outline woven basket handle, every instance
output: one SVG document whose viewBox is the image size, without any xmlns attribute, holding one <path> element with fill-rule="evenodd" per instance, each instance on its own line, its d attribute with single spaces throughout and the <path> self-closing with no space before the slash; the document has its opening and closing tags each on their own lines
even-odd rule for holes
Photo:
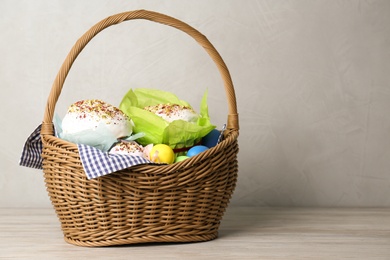
<svg viewBox="0 0 390 260">
<path fill-rule="evenodd" d="M 138 11 L 133 11 L 121 13 L 111 16 L 99 22 L 92 27 L 75 43 L 62 65 L 52 86 L 47 102 L 41 131 L 41 135 L 54 135 L 52 119 L 53 121 L 54 110 L 66 78 L 74 61 L 83 49 L 93 37 L 106 28 L 112 25 L 118 24 L 124 21 L 138 19 L 144 19 L 170 26 L 178 29 L 188 34 L 202 46 L 213 60 L 218 68 L 223 81 L 228 103 L 228 109 L 227 128 L 228 132 L 234 131 L 238 131 L 238 117 L 235 93 L 232 81 L 228 70 L 223 60 L 217 51 L 205 36 L 192 27 L 181 21 L 163 14 L 145 10 L 136 10 Z"/>
</svg>

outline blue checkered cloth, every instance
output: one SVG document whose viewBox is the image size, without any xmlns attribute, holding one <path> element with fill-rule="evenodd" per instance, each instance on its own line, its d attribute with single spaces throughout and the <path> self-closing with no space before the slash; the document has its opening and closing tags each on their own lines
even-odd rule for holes
<svg viewBox="0 0 390 260">
<path fill-rule="evenodd" d="M 88 145 L 78 144 L 78 148 L 80 156 L 84 170 L 88 179 L 91 179 L 106 175 L 111 173 L 137 165 L 142 164 L 152 163 L 152 162 L 142 157 L 138 156 L 134 156 L 118 154 L 110 154 Z"/>
<path fill-rule="evenodd" d="M 109 154 L 98 149 L 87 145 L 77 144 L 80 157 L 86 177 L 89 179 L 93 179 L 105 175 L 140 164 L 148 164 L 152 162 L 142 157 L 116 154 Z M 19 164 L 22 166 L 38 169 L 42 169 L 42 159 L 41 155 L 43 146 L 40 134 L 41 126 L 40 124 L 27 139 L 24 146 Z"/>
<path fill-rule="evenodd" d="M 43 147 L 40 134 L 41 129 L 41 125 L 40 124 L 28 138 L 25 143 L 24 146 L 19 164 L 22 166 L 24 166 L 37 169 L 42 169 L 42 159 L 41 155 Z"/>
</svg>

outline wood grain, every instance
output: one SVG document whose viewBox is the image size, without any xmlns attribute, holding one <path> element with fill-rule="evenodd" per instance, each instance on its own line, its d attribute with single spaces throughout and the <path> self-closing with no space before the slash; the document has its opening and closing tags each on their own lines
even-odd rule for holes
<svg viewBox="0 0 390 260">
<path fill-rule="evenodd" d="M 345 208 L 229 208 L 224 217 L 220 229 L 219 238 L 208 242 L 194 243 L 159 243 L 124 246 L 88 248 L 71 245 L 64 242 L 58 221 L 52 209 L 13 209 L 8 208 L 0 210 L 0 259 L 7 259 L 104 259 L 390 259 L 390 209 L 382 208 L 367 208 L 363 209 Z"/>
</svg>

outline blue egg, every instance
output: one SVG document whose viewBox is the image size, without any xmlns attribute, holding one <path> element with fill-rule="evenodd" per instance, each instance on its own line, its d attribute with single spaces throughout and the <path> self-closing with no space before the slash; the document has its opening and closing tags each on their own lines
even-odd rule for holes
<svg viewBox="0 0 390 260">
<path fill-rule="evenodd" d="M 207 134 L 207 135 L 202 138 L 202 145 L 203 145 L 209 148 L 216 146 L 217 143 L 220 135 L 221 134 L 219 130 L 215 129 L 212 130 L 212 131 Z"/>
<path fill-rule="evenodd" d="M 208 149 L 208 147 L 202 145 L 198 145 L 196 146 L 195 146 L 188 150 L 187 155 L 188 157 L 192 157 L 195 156 L 200 153 Z"/>
</svg>

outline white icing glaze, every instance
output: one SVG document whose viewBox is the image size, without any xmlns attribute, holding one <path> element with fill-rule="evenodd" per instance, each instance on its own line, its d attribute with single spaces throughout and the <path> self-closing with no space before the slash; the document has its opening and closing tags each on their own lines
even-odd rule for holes
<svg viewBox="0 0 390 260">
<path fill-rule="evenodd" d="M 183 120 L 189 122 L 196 122 L 199 116 L 197 114 L 192 108 L 174 104 L 159 104 L 155 106 L 150 106 L 143 108 L 146 110 L 153 113 L 167 121 L 170 122 L 177 120 Z"/>
<path fill-rule="evenodd" d="M 75 134 L 86 131 L 94 131 L 103 126 L 113 135 L 117 138 L 128 136 L 132 134 L 132 122 L 130 118 L 117 108 L 100 100 L 82 100 L 71 105 L 62 121 L 62 129 L 64 134 Z"/>
</svg>

